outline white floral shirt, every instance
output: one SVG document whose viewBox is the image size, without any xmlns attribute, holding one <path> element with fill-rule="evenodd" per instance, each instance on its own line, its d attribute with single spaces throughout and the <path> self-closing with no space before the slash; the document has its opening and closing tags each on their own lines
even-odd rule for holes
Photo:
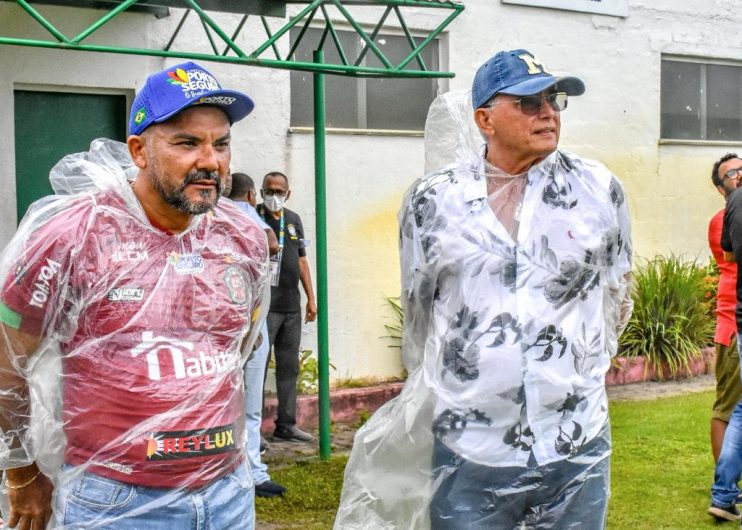
<svg viewBox="0 0 742 530">
<path fill-rule="evenodd" d="M 631 270 L 630 218 L 621 183 L 602 165 L 559 150 L 528 171 L 516 241 L 502 226 L 488 204 L 483 157 L 462 161 L 417 181 L 408 194 L 400 214 L 403 305 L 405 309 L 404 360 L 410 372 L 422 362 L 425 383 L 435 394 L 433 435 L 465 459 L 489 466 L 525 466 L 532 454 L 540 465 L 569 457 L 599 433 L 608 419 L 604 377 L 617 348 L 617 332 L 621 303 L 627 292 L 626 274 Z"/>
</svg>

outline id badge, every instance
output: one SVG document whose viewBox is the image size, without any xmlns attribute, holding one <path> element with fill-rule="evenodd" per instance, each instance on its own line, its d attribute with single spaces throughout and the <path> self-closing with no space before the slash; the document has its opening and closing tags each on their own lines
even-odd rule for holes
<svg viewBox="0 0 742 530">
<path fill-rule="evenodd" d="M 270 284 L 272 287 L 276 287 L 279 285 L 280 275 L 280 267 L 283 250 L 282 249 L 279 253 L 272 257 L 271 258 L 269 263 L 270 269 Z"/>
</svg>

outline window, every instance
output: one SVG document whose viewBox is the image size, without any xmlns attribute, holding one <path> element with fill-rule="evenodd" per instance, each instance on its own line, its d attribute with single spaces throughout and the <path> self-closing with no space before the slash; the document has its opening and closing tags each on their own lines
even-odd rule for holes
<svg viewBox="0 0 742 530">
<path fill-rule="evenodd" d="M 663 59 L 661 67 L 661 135 L 663 139 L 724 141 L 742 141 L 742 66 Z"/>
<path fill-rule="evenodd" d="M 379 79 L 359 78 L 328 75 L 324 78 L 326 82 L 326 126 L 330 128 L 405 130 L 423 131 L 428 108 L 438 93 L 438 79 L 401 79 L 397 78 Z M 311 72 L 291 71 L 291 125 L 295 127 L 313 127 L 313 85 Z M 379 35 L 374 41 L 392 63 L 396 64 L 409 55 L 411 48 L 405 36 Z M 349 62 L 354 63 L 366 43 L 353 31 L 338 31 L 338 37 Z M 296 51 L 296 61 L 312 62 L 312 52 L 317 46 L 324 30 L 311 28 L 306 33 Z M 429 70 L 439 70 L 439 41 L 433 41 L 426 46 L 421 55 Z M 324 47 L 325 61 L 342 64 L 332 39 L 328 36 Z M 370 50 L 363 59 L 363 65 L 374 67 L 384 67 L 375 55 Z M 291 34 L 292 45 L 300 30 L 294 29 Z M 413 59 L 408 68 L 419 69 L 417 61 Z"/>
</svg>

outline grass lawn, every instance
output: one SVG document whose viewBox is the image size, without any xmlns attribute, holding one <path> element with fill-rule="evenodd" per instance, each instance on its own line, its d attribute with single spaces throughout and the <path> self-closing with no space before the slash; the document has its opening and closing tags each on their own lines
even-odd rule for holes
<svg viewBox="0 0 742 530">
<path fill-rule="evenodd" d="M 615 402 L 610 405 L 614 449 L 612 463 L 612 496 L 609 509 L 608 528 L 614 530 L 704 529 L 715 528 L 733 530 L 739 527 L 731 523 L 719 525 L 706 513 L 709 503 L 709 490 L 713 472 L 709 443 L 709 422 L 713 393 L 706 393 L 637 402 Z M 271 470 L 272 479 L 288 487 L 289 492 L 284 499 L 257 499 L 258 528 L 318 530 L 331 528 L 339 497 L 346 457 L 338 456 L 327 462 L 316 460 L 292 464 L 280 469 Z"/>
</svg>

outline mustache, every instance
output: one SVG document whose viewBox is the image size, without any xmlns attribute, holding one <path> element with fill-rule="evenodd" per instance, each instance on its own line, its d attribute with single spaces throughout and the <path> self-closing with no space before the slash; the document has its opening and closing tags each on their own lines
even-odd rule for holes
<svg viewBox="0 0 742 530">
<path fill-rule="evenodd" d="M 188 173 L 185 178 L 183 184 L 184 187 L 194 182 L 199 181 L 214 181 L 219 188 L 221 182 L 217 171 L 197 170 Z"/>
</svg>

